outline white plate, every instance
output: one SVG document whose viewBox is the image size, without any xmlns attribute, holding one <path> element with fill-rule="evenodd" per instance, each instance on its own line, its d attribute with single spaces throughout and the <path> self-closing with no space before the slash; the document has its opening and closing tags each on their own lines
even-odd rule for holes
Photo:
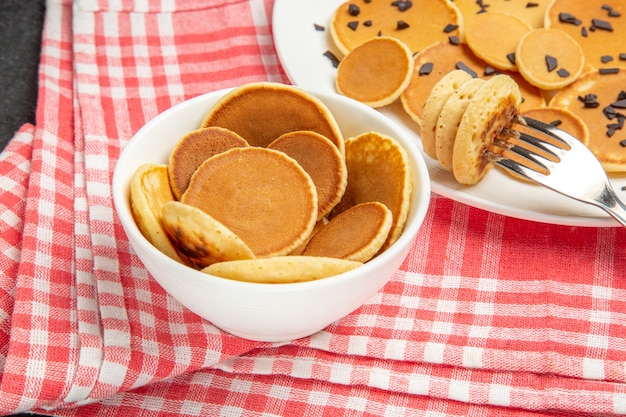
<svg viewBox="0 0 626 417">
<path fill-rule="evenodd" d="M 432 190 L 438 194 L 469 205 L 503 215 L 540 222 L 576 226 L 593 226 L 597 227 L 618 226 L 618 223 L 599 208 L 570 199 L 540 186 L 524 183 L 514 179 L 497 169 L 492 169 L 479 184 L 472 186 L 463 186 L 457 183 L 449 172 L 443 170 L 437 162 L 425 156 L 432 182 Z M 273 35 L 279 58 L 291 82 L 304 88 L 330 92 L 336 92 L 334 85 L 336 70 L 324 53 L 329 50 L 338 57 L 342 55 L 333 44 L 329 30 L 330 20 L 335 8 L 345 0 L 275 0 L 273 14 Z M 415 132 L 416 124 L 405 114 L 399 101 L 379 110 L 396 122 L 421 145 L 420 136 Z M 611 181 L 616 191 L 622 195 L 626 195 L 621 189 L 626 186 L 626 175 L 611 175 Z M 315 24 L 323 26 L 326 30 L 322 31 L 315 30 Z"/>
</svg>

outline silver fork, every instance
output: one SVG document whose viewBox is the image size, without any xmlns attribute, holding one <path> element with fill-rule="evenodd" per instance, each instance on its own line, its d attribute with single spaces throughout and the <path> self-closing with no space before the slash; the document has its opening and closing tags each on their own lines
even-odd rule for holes
<svg viewBox="0 0 626 417">
<path fill-rule="evenodd" d="M 507 127 L 494 143 L 502 151 L 511 151 L 514 159 L 507 157 L 507 152 L 487 151 L 483 156 L 495 164 L 509 171 L 538 183 L 571 198 L 602 208 L 620 223 L 626 227 L 626 203 L 617 196 L 601 164 L 589 149 L 576 138 L 564 131 L 552 125 L 518 115 L 513 122 L 549 136 L 553 140 L 547 140 L 540 137 L 532 136 Z"/>
</svg>

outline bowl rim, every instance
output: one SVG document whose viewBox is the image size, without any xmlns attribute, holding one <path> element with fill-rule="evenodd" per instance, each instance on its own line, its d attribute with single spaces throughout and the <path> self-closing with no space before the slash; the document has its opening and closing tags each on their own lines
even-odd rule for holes
<svg viewBox="0 0 626 417">
<path fill-rule="evenodd" d="M 170 262 L 175 264 L 175 268 L 203 280 L 208 279 L 237 288 L 253 288 L 275 292 L 299 291 L 308 287 L 321 287 L 330 285 L 339 280 L 351 280 L 356 275 L 360 276 L 376 270 L 411 245 L 423 223 L 430 205 L 431 192 L 430 179 L 426 163 L 416 143 L 410 138 L 389 118 L 375 109 L 348 97 L 338 94 L 291 86 L 302 90 L 318 99 L 327 108 L 327 100 L 350 107 L 356 107 L 355 111 L 362 112 L 369 118 L 374 118 L 394 132 L 394 138 L 406 149 L 411 170 L 417 168 L 417 172 L 412 172 L 412 192 L 411 201 L 419 201 L 418 207 L 411 206 L 405 227 L 398 239 L 380 255 L 352 270 L 327 278 L 309 281 L 282 283 L 260 283 L 234 280 L 205 273 L 180 263 L 168 257 L 150 243 L 140 231 L 133 218 L 128 201 L 127 189 L 130 178 L 122 178 L 121 167 L 132 152 L 141 142 L 141 138 L 156 124 L 189 106 L 195 106 L 197 102 L 216 101 L 236 87 L 225 88 L 201 94 L 174 105 L 155 116 L 143 125 L 132 137 L 120 153 L 113 172 L 112 190 L 115 213 L 129 239 L 132 250 L 137 252 L 133 245 L 133 239 L 143 241 L 150 256 L 161 258 L 161 262 Z M 336 121 L 343 136 L 342 122 Z M 418 199 L 414 194 L 417 190 L 420 194 Z"/>
</svg>

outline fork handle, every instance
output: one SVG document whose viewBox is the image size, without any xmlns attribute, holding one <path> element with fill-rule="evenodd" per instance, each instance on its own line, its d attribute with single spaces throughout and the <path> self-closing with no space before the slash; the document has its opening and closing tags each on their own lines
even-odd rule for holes
<svg viewBox="0 0 626 417">
<path fill-rule="evenodd" d="M 626 227 L 626 203 L 619 198 L 611 186 L 607 183 L 599 195 L 594 200 L 595 204 L 603 209 L 624 226 Z"/>
</svg>

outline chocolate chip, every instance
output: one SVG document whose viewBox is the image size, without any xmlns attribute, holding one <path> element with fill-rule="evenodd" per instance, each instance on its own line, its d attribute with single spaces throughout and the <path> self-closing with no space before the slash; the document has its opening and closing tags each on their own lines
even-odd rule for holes
<svg viewBox="0 0 626 417">
<path fill-rule="evenodd" d="M 490 76 L 497 73 L 497 70 L 489 65 L 485 67 L 484 74 L 486 76 Z"/>
<path fill-rule="evenodd" d="M 455 45 L 459 45 L 460 43 L 460 41 L 458 37 L 456 36 L 449 36 L 448 39 L 450 44 Z"/>
<path fill-rule="evenodd" d="M 422 76 L 428 75 L 431 73 L 434 66 L 434 64 L 430 62 L 422 64 L 419 70 L 419 75 Z"/>
<path fill-rule="evenodd" d="M 620 53 L 619 55 L 619 59 L 622 60 L 626 60 L 626 53 Z"/>
<path fill-rule="evenodd" d="M 447 24 L 445 28 L 443 30 L 444 33 L 450 33 L 457 29 L 460 26 L 452 24 Z"/>
<path fill-rule="evenodd" d="M 350 21 L 352 22 L 348 22 L 347 26 L 354 31 L 356 31 L 358 27 L 359 23 L 358 21 Z"/>
<path fill-rule="evenodd" d="M 316 31 L 325 31 L 325 27 L 321 25 L 317 24 L 314 24 L 314 27 Z"/>
<path fill-rule="evenodd" d="M 591 94 L 587 94 L 584 96 L 578 96 L 578 100 L 582 102 L 583 103 L 585 108 L 596 108 L 600 105 L 597 101 L 597 95 L 593 94 L 589 93 Z"/>
<path fill-rule="evenodd" d="M 607 63 L 613 61 L 614 58 L 612 56 L 608 55 L 604 55 L 602 56 L 601 57 L 601 62 L 603 63 Z"/>
<path fill-rule="evenodd" d="M 557 72 L 557 73 L 561 78 L 565 78 L 569 76 L 570 76 L 570 72 L 563 68 L 560 68 Z"/>
<path fill-rule="evenodd" d="M 559 21 L 563 23 L 573 24 L 577 26 L 581 24 L 582 22 L 574 16 L 572 14 L 566 13 L 559 13 Z"/>
<path fill-rule="evenodd" d="M 621 13 L 618 13 L 620 12 L 614 10 L 610 10 L 608 14 L 610 18 L 611 17 L 621 17 Z"/>
<path fill-rule="evenodd" d="M 510 53 L 506 55 L 507 58 L 512 65 L 515 65 L 516 63 L 515 57 L 515 53 Z"/>
<path fill-rule="evenodd" d="M 548 72 L 551 72 L 558 67 L 558 62 L 556 58 L 549 55 L 546 55 L 545 58 Z"/>
<path fill-rule="evenodd" d="M 363 22 L 363 25 L 367 27 L 371 27 L 373 23 L 372 22 L 371 20 L 367 20 Z"/>
<path fill-rule="evenodd" d="M 352 16 L 358 16 L 360 13 L 360 8 L 355 4 L 351 3 L 348 7 L 348 13 Z"/>
<path fill-rule="evenodd" d="M 409 28 L 410 26 L 408 23 L 402 20 L 398 20 L 397 23 L 397 30 L 403 30 Z"/>
<path fill-rule="evenodd" d="M 613 108 L 626 109 L 626 99 L 622 99 L 611 103 L 611 105 Z"/>
<path fill-rule="evenodd" d="M 331 51 L 327 50 L 323 55 L 330 60 L 334 68 L 337 68 L 340 62 L 339 60 Z"/>
<path fill-rule="evenodd" d="M 477 73 L 467 66 L 467 65 L 460 61 L 459 60 L 456 64 L 456 67 L 457 69 L 465 71 L 467 73 L 473 77 L 471 78 L 477 78 Z"/>
<path fill-rule="evenodd" d="M 619 73 L 619 68 L 601 68 L 600 70 L 599 68 L 599 73 L 603 75 L 611 74 L 615 74 Z"/>
<path fill-rule="evenodd" d="M 581 36 L 586 37 L 588 37 L 588 33 L 587 28 L 583 26 L 581 29 Z"/>
<path fill-rule="evenodd" d="M 619 143 L 622 147 L 626 147 L 626 139 L 622 140 Z M 626 191 L 626 186 L 622 187 L 623 192 L 625 189 Z"/>
<path fill-rule="evenodd" d="M 562 124 L 562 121 L 560 119 L 556 119 L 558 120 L 555 120 L 549 123 L 551 125 L 555 127 L 557 127 Z"/>
<path fill-rule="evenodd" d="M 396 6 L 400 12 L 403 12 L 407 10 L 411 7 L 412 7 L 413 3 L 413 2 L 409 0 L 407 1 L 394 1 L 390 4 L 393 6 Z"/>
<path fill-rule="evenodd" d="M 592 28 L 594 28 L 602 30 L 611 31 L 612 33 L 613 29 L 611 23 L 607 21 L 599 19 L 592 19 Z"/>
<path fill-rule="evenodd" d="M 611 105 L 604 107 L 602 111 L 604 115 L 607 119 L 612 120 L 617 117 L 617 112 Z"/>
<path fill-rule="evenodd" d="M 537 3 L 533 2 L 529 2 L 526 4 L 526 8 L 538 7 L 540 5 Z"/>
</svg>

